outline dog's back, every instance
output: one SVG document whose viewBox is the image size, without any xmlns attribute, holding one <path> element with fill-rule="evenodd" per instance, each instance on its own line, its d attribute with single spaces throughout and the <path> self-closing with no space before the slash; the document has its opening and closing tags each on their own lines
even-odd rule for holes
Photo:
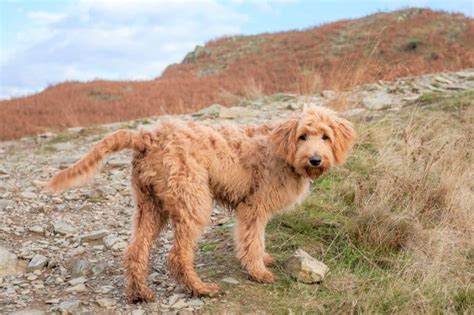
<svg viewBox="0 0 474 315">
<path fill-rule="evenodd" d="M 155 133 L 155 144 L 143 152 L 135 154 L 134 161 L 134 173 L 141 183 L 152 185 L 155 192 L 158 196 L 166 194 L 167 190 L 171 189 L 175 178 L 186 178 L 189 173 L 200 173 L 209 184 L 214 198 L 218 201 L 227 205 L 234 205 L 239 202 L 253 189 L 254 179 L 253 169 L 261 169 L 261 165 L 256 165 L 264 163 L 268 142 L 264 139 L 265 135 L 254 131 L 249 135 L 245 129 L 231 126 L 222 126 L 214 127 L 192 122 L 170 121 L 161 124 Z"/>
</svg>

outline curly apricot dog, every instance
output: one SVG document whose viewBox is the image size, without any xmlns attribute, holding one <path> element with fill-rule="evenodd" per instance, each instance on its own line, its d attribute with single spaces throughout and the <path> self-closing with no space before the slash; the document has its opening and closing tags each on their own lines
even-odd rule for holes
<svg viewBox="0 0 474 315">
<path fill-rule="evenodd" d="M 132 302 L 154 300 L 154 294 L 146 285 L 150 250 L 154 241 L 169 220 L 174 232 L 174 244 L 169 255 L 169 266 L 178 279 L 196 294 L 203 295 L 212 294 L 218 290 L 218 284 L 202 282 L 194 268 L 194 252 L 198 238 L 209 221 L 214 201 L 235 210 L 237 219 L 236 238 L 239 260 L 254 280 L 266 283 L 274 281 L 273 274 L 265 267 L 272 262 L 272 257 L 265 252 L 264 235 L 265 227 L 272 215 L 301 201 L 308 194 L 311 180 L 319 176 L 333 165 L 343 163 L 352 146 L 355 134 L 350 122 L 337 116 L 335 112 L 323 107 L 308 107 L 300 114 L 281 122 L 252 127 L 210 126 L 193 122 L 172 121 L 163 123 L 153 132 L 120 130 L 104 138 L 81 160 L 54 176 L 46 185 L 54 192 L 82 184 L 91 179 L 99 168 L 100 162 L 108 155 L 123 149 L 134 150 L 132 185 L 136 199 L 136 208 L 132 240 L 125 253 L 124 264 L 126 271 L 128 297 Z"/>
</svg>

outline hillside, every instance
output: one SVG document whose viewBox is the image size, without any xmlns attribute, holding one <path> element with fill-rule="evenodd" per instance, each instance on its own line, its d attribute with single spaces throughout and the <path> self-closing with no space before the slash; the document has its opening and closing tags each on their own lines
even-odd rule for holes
<svg viewBox="0 0 474 315">
<path fill-rule="evenodd" d="M 303 30 L 251 36 L 238 36 L 214 40 L 188 54 L 181 63 L 169 66 L 158 79 L 147 81 L 94 81 L 85 83 L 67 82 L 50 87 L 38 94 L 0 102 L 0 141 L 74 126 L 84 126 L 165 114 L 190 112 L 214 103 L 229 105 L 236 103 L 242 98 L 284 92 L 311 94 L 328 89 L 341 90 L 358 84 L 444 70 L 458 70 L 474 66 L 474 20 L 459 14 L 451 14 L 423 9 L 408 9 L 390 13 L 379 13 L 358 19 L 341 21 Z"/>
<path fill-rule="evenodd" d="M 123 251 L 130 238 L 130 227 L 134 204 L 130 188 L 131 152 L 123 151 L 110 157 L 92 182 L 80 188 L 53 195 L 44 192 L 34 185 L 35 180 L 45 180 L 60 169 L 72 164 L 104 136 L 120 128 L 155 128 L 166 116 L 85 128 L 73 128 L 66 131 L 0 143 L 0 294 L 0 308 L 4 313 L 37 314 L 134 314 L 258 314 L 474 314 L 473 252 L 473 193 L 474 69 L 451 73 L 441 73 L 381 82 L 353 88 L 344 93 L 349 102 L 365 104 L 341 114 L 353 122 L 358 134 L 358 141 L 346 164 L 333 169 L 313 182 L 311 195 L 299 206 L 272 219 L 266 230 L 266 248 L 277 261 L 271 269 L 278 278 L 274 284 L 263 285 L 251 281 L 235 257 L 233 237 L 234 213 L 221 208 L 214 209 L 211 219 L 211 228 L 206 229 L 197 249 L 196 269 L 206 281 L 218 282 L 222 287 L 221 293 L 213 298 L 198 298 L 178 285 L 167 269 L 166 258 L 173 240 L 171 229 L 163 233 L 153 252 L 149 283 L 158 298 L 154 303 L 128 304 L 124 292 Z M 213 106 L 180 118 L 209 124 L 232 123 L 238 124 L 265 123 L 274 118 L 292 115 L 306 103 L 327 104 L 331 99 L 318 95 L 304 96 L 278 94 L 247 100 L 246 105 L 228 108 Z M 285 260 L 299 247 L 329 266 L 330 272 L 321 284 L 307 285 L 291 279 L 285 270 Z"/>
</svg>

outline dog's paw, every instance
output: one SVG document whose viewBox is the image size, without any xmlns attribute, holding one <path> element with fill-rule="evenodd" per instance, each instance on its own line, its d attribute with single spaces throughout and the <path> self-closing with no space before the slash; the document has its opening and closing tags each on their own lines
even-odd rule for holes
<svg viewBox="0 0 474 315">
<path fill-rule="evenodd" d="M 258 270 L 260 271 L 253 272 L 249 275 L 257 282 L 264 283 L 272 283 L 275 281 L 275 277 L 270 271 L 266 270 Z"/>
<path fill-rule="evenodd" d="M 128 293 L 128 298 L 131 303 L 150 302 L 154 301 L 156 298 L 155 294 L 149 289 L 148 288 L 140 291 L 136 291 Z"/>
<path fill-rule="evenodd" d="M 266 253 L 265 253 L 263 257 L 263 261 L 266 267 L 267 266 L 274 264 L 274 259 L 270 254 Z"/>
<path fill-rule="evenodd" d="M 214 296 L 218 292 L 220 288 L 218 284 L 214 283 L 202 283 L 204 284 L 192 288 L 192 290 L 195 295 L 202 296 Z"/>
</svg>

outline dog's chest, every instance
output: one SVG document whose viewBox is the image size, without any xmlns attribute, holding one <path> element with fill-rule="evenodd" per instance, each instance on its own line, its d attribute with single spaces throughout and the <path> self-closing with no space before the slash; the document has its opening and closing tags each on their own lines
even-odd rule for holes
<svg viewBox="0 0 474 315">
<path fill-rule="evenodd" d="M 310 193 L 310 182 L 306 180 L 301 180 L 303 181 L 298 182 L 293 185 L 293 189 L 286 190 L 287 194 L 282 203 L 281 207 L 279 207 L 279 212 L 287 211 L 292 209 L 296 206 L 302 203 Z"/>
<path fill-rule="evenodd" d="M 304 181 L 301 185 L 301 187 L 299 191 L 297 192 L 297 196 L 293 205 L 293 206 L 301 204 L 308 196 L 310 194 L 310 190 L 311 184 L 309 181 Z"/>
</svg>

